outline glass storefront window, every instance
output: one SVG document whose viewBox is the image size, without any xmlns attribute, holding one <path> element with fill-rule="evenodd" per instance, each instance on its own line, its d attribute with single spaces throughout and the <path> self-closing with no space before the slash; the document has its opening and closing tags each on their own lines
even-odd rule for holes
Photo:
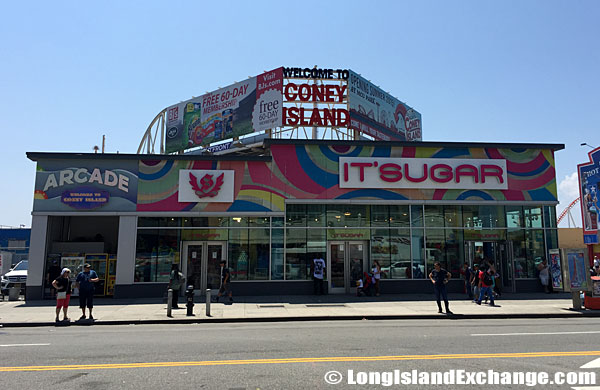
<svg viewBox="0 0 600 390">
<path fill-rule="evenodd" d="M 445 205 L 444 208 L 444 218 L 446 227 L 459 227 L 463 226 L 462 223 L 462 211 L 461 206 L 455 205 Z"/>
<path fill-rule="evenodd" d="M 336 205 L 327 205 L 327 227 L 369 227 L 370 223 L 369 207 L 366 205 L 353 205 L 351 204 L 347 205 L 340 204 Z"/>
<path fill-rule="evenodd" d="M 231 271 L 231 280 L 247 280 L 248 278 L 249 247 L 248 238 L 249 229 L 230 229 L 229 232 L 228 248 L 229 260 L 228 265 Z"/>
<path fill-rule="evenodd" d="M 168 282 L 172 264 L 180 262 L 179 244 L 180 239 L 178 230 L 139 230 L 137 234 L 136 257 L 134 276 L 134 282 Z"/>
<path fill-rule="evenodd" d="M 512 244 L 513 257 L 515 266 L 514 272 L 515 274 L 515 278 L 520 279 L 524 278 L 533 277 L 533 276 L 527 276 L 531 273 L 528 266 L 527 255 L 525 237 L 524 230 L 520 229 L 514 229 L 507 232 L 508 239 Z M 531 270 L 532 275 L 533 275 L 533 270 Z"/>
<path fill-rule="evenodd" d="M 424 229 L 411 229 L 411 249 L 413 263 L 412 276 L 413 279 L 421 279 L 426 278 L 425 260 L 424 251 Z"/>
<path fill-rule="evenodd" d="M 248 222 L 249 218 L 247 217 L 230 217 L 229 220 L 229 227 L 232 228 L 238 228 L 242 227 L 244 228 L 248 227 Z"/>
<path fill-rule="evenodd" d="M 390 251 L 391 259 L 389 271 L 385 276 L 386 278 L 401 279 L 412 278 L 412 274 L 413 270 L 411 262 L 410 247 L 410 229 L 390 229 Z"/>
<path fill-rule="evenodd" d="M 307 229 L 307 241 L 306 274 L 309 279 L 311 277 L 310 268 L 313 263 L 313 259 L 318 258 L 327 259 L 326 238 L 326 229 Z"/>
<path fill-rule="evenodd" d="M 530 228 L 542 228 L 542 211 L 541 207 L 533 206 L 524 206 L 524 211 L 525 227 Z"/>
<path fill-rule="evenodd" d="M 306 213 L 307 221 L 307 227 L 326 227 L 326 206 L 323 204 L 309 204 L 306 206 L 307 214 Z"/>
<path fill-rule="evenodd" d="M 286 251 L 285 274 L 285 280 L 306 280 L 308 277 L 306 270 L 310 265 L 307 261 L 306 248 L 307 250 L 307 242 L 306 229 L 286 229 Z"/>
<path fill-rule="evenodd" d="M 284 229 L 271 229 L 271 280 L 283 280 L 284 276 Z"/>
<path fill-rule="evenodd" d="M 506 206 L 506 212 L 507 228 L 520 228 L 524 227 L 523 218 L 523 211 L 521 206 Z"/>
<path fill-rule="evenodd" d="M 228 225 L 229 218 L 225 217 L 183 217 L 183 226 L 186 227 L 227 227 Z"/>
<path fill-rule="evenodd" d="M 539 273 L 537 269 L 537 265 L 541 262 L 544 257 L 546 257 L 545 250 L 545 246 L 544 235 L 543 230 L 539 229 L 534 229 L 525 231 L 526 243 L 526 250 L 528 266 L 528 277 L 537 278 Z"/>
<path fill-rule="evenodd" d="M 491 228 L 504 227 L 505 223 L 504 206 L 482 205 L 465 205 L 463 208 L 463 226 L 467 228 Z"/>
<path fill-rule="evenodd" d="M 271 226 L 274 227 L 283 227 L 284 225 L 284 218 L 282 217 L 272 217 L 271 220 Z"/>
<path fill-rule="evenodd" d="M 423 206 L 421 205 L 411 205 L 410 208 L 411 226 L 414 227 L 423 227 Z"/>
<path fill-rule="evenodd" d="M 444 229 L 425 229 L 426 247 L 425 246 L 426 265 L 426 274 L 430 273 L 433 269 L 433 264 L 440 261 L 442 268 L 449 270 L 445 254 L 445 234 Z"/>
<path fill-rule="evenodd" d="M 286 226 L 291 227 L 306 227 L 306 205 L 300 204 L 287 204 L 286 207 Z"/>
<path fill-rule="evenodd" d="M 447 261 L 448 266 L 447 270 L 451 273 L 453 278 L 459 278 L 462 265 L 465 261 L 464 248 L 463 231 L 458 229 L 445 229 L 445 241 Z"/>
<path fill-rule="evenodd" d="M 544 206 L 544 227 L 549 228 L 556 228 L 557 226 L 557 222 L 556 211 L 555 206 Z"/>
<path fill-rule="evenodd" d="M 410 227 L 409 205 L 390 205 L 389 210 L 390 226 L 393 227 L 406 227 L 406 228 Z"/>
<path fill-rule="evenodd" d="M 378 261 L 381 267 L 382 271 L 386 271 L 390 269 L 390 247 L 389 236 L 390 232 L 389 229 L 372 229 L 371 232 L 371 263 L 376 260 Z M 389 272 L 383 272 L 381 276 L 384 278 L 390 277 Z"/>
<path fill-rule="evenodd" d="M 443 206 L 439 205 L 425 205 L 424 209 L 425 221 L 425 227 L 444 228 L 444 219 Z"/>
<path fill-rule="evenodd" d="M 269 218 L 267 217 L 252 217 L 248 218 L 248 226 L 251 227 L 268 228 L 269 226 Z"/>
<path fill-rule="evenodd" d="M 557 249 L 559 248 L 558 243 L 558 233 L 557 229 L 547 229 L 546 231 L 545 229 L 546 251 L 546 257 L 549 261 L 549 258 L 548 251 L 552 249 Z"/>
<path fill-rule="evenodd" d="M 173 217 L 138 217 L 138 227 L 181 227 L 181 218 Z"/>
<path fill-rule="evenodd" d="M 248 276 L 247 280 L 269 280 L 269 229 L 249 229 L 248 261 Z"/>
<path fill-rule="evenodd" d="M 388 205 L 371 205 L 371 227 L 389 227 L 390 222 L 389 209 Z"/>
</svg>

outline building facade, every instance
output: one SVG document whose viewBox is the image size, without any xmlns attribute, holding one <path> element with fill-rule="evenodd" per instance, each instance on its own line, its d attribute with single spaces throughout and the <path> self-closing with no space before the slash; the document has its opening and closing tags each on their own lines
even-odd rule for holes
<svg viewBox="0 0 600 390">
<path fill-rule="evenodd" d="M 218 262 L 226 258 L 236 294 L 246 295 L 279 294 L 308 294 L 312 292 L 311 265 L 314 258 L 326 259 L 326 285 L 329 293 L 353 293 L 356 278 L 378 261 L 383 271 L 382 293 L 429 293 L 432 283 L 426 278 L 437 260 L 454 275 L 449 290 L 461 292 L 460 269 L 463 263 L 475 264 L 485 258 L 496 264 L 504 291 L 527 292 L 540 290 L 535 264 L 558 246 L 555 206 L 557 202 L 554 153 L 565 145 L 412 142 L 283 140 L 267 139 L 249 154 L 201 155 L 154 155 L 27 153 L 37 164 L 27 299 L 48 297 L 49 289 L 44 279 L 50 265 L 57 261 L 76 269 L 86 260 L 101 270 L 102 288 L 97 293 L 121 298 L 164 296 L 172 264 L 178 264 L 191 285 L 198 289 L 219 288 Z"/>
</svg>

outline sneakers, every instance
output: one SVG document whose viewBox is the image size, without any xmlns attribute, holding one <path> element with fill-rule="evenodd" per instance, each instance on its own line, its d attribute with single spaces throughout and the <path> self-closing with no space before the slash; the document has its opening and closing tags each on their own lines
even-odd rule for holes
<svg viewBox="0 0 600 390">
<path fill-rule="evenodd" d="M 454 313 L 452 311 L 448 310 L 446 312 L 447 315 L 453 315 Z"/>
<path fill-rule="evenodd" d="M 89 319 L 90 321 L 94 321 L 94 317 L 91 315 L 89 315 Z"/>
<path fill-rule="evenodd" d="M 80 320 L 84 320 L 87 318 L 85 317 L 87 316 L 83 315 L 78 319 Z"/>
<path fill-rule="evenodd" d="M 476 301 L 477 305 L 481 305 L 481 301 Z"/>
<path fill-rule="evenodd" d="M 440 309 L 439 308 L 438 313 L 443 313 L 442 309 Z"/>
</svg>

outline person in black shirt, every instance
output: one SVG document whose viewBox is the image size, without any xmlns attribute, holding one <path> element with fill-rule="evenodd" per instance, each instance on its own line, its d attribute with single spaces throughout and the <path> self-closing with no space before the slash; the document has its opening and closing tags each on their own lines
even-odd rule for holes
<svg viewBox="0 0 600 390">
<path fill-rule="evenodd" d="M 434 291 L 439 311 L 437 312 L 442 313 L 441 301 L 440 298 L 443 298 L 445 305 L 446 310 L 446 314 L 453 314 L 449 308 L 449 304 L 447 296 L 446 285 L 451 276 L 449 272 L 441 268 L 440 262 L 434 262 L 434 269 L 429 275 L 430 279 L 434 285 Z"/>
<path fill-rule="evenodd" d="M 229 286 L 230 278 L 230 274 L 229 269 L 226 265 L 226 261 L 221 259 L 220 263 L 220 267 L 221 283 L 219 291 L 217 295 L 216 300 L 218 302 L 222 294 L 227 294 L 229 297 L 229 303 L 233 303 L 232 292 Z"/>
<path fill-rule="evenodd" d="M 63 309 L 63 321 L 71 321 L 67 316 L 68 309 L 72 288 L 72 283 L 70 279 L 70 271 L 67 267 L 61 270 L 61 275 L 52 282 L 52 286 L 56 289 L 57 295 L 56 316 L 55 321 L 59 323 L 59 316 L 61 308 Z"/>
</svg>

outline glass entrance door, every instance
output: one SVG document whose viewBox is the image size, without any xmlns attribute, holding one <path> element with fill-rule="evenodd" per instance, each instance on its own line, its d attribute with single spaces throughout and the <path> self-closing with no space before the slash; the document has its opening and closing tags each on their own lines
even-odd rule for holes
<svg viewBox="0 0 600 390">
<path fill-rule="evenodd" d="M 225 242 L 187 241 L 183 241 L 183 251 L 184 257 L 182 263 L 182 272 L 186 278 L 186 285 L 193 285 L 195 290 L 200 290 L 203 294 L 206 288 L 217 289 L 220 287 L 220 265 L 219 263 L 221 259 L 226 259 Z"/>
<path fill-rule="evenodd" d="M 368 249 L 367 242 L 359 241 L 337 241 L 328 243 L 327 272 L 328 278 L 328 291 L 333 294 L 348 293 L 353 292 L 356 280 L 360 277 L 368 265 Z"/>
<path fill-rule="evenodd" d="M 475 263 L 480 265 L 486 260 L 492 261 L 500 277 L 501 289 L 507 292 L 514 292 L 514 271 L 512 259 L 512 242 L 508 241 L 497 242 L 495 241 L 465 241 L 465 260 L 472 267 Z"/>
</svg>

